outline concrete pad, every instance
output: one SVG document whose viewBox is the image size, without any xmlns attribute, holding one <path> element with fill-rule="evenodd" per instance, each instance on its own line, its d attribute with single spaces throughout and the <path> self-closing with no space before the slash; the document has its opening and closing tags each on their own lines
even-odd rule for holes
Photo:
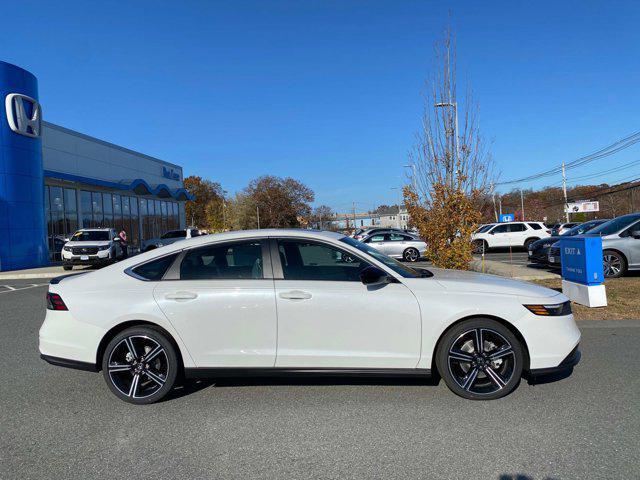
<svg viewBox="0 0 640 480">
<path fill-rule="evenodd" d="M 470 263 L 470 269 L 474 271 L 507 277 L 520 280 L 532 280 L 555 279 L 559 278 L 559 275 L 547 271 L 530 268 L 526 266 L 490 260 L 485 260 L 474 258 Z"/>
</svg>

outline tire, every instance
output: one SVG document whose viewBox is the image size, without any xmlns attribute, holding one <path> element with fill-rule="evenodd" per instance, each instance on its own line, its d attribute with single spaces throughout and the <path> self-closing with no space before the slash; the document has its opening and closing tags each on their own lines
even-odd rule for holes
<svg viewBox="0 0 640 480">
<path fill-rule="evenodd" d="M 72 270 L 73 266 L 71 265 L 63 265 L 63 270 L 68 271 Z"/>
<path fill-rule="evenodd" d="M 540 239 L 536 238 L 529 238 L 524 242 L 524 246 L 525 250 L 528 250 L 530 245 Z"/>
<path fill-rule="evenodd" d="M 451 328 L 441 339 L 436 355 L 436 365 L 440 375 L 453 393 L 467 399 L 478 400 L 490 400 L 504 397 L 514 390 L 519 384 L 523 369 L 524 356 L 522 344 L 509 329 L 495 320 L 486 318 L 478 318 L 464 321 Z M 478 334 L 481 334 L 482 355 L 478 355 Z"/>
<path fill-rule="evenodd" d="M 472 245 L 473 247 L 473 253 L 478 254 L 482 254 L 484 250 L 486 253 L 489 249 L 487 242 L 484 240 L 475 240 Z"/>
<path fill-rule="evenodd" d="M 411 247 L 406 249 L 403 253 L 403 258 L 405 261 L 412 262 L 416 262 L 419 260 L 420 256 L 419 251 L 416 249 Z"/>
<path fill-rule="evenodd" d="M 110 341 L 105 349 L 102 360 L 102 369 L 104 378 L 111 391 L 122 400 L 131 403 L 140 405 L 153 403 L 163 398 L 174 386 L 178 373 L 179 363 L 173 343 L 157 328 L 142 326 L 127 329 L 121 332 Z M 140 361 L 146 354 L 148 363 L 144 361 Z"/>
<path fill-rule="evenodd" d="M 605 278 L 617 278 L 621 277 L 625 274 L 627 267 L 627 263 L 625 257 L 621 254 L 615 251 L 609 250 L 605 250 L 603 253 L 603 269 Z"/>
</svg>

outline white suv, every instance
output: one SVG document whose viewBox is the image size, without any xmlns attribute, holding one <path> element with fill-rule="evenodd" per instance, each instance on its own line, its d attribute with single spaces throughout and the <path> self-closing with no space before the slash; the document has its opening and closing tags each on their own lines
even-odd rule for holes
<svg viewBox="0 0 640 480">
<path fill-rule="evenodd" d="M 71 270 L 74 265 L 84 265 L 103 266 L 114 262 L 123 256 L 123 252 L 119 237 L 114 229 L 106 228 L 95 228 L 91 229 L 83 229 L 76 231 L 72 237 L 64 244 L 62 251 L 63 270 Z"/>
<path fill-rule="evenodd" d="M 550 236 L 550 232 L 542 222 L 507 222 L 495 224 L 490 228 L 473 234 L 472 238 L 474 253 L 481 253 L 491 248 L 508 247 L 521 247 L 528 248 L 530 244 L 540 239 L 545 238 Z"/>
</svg>

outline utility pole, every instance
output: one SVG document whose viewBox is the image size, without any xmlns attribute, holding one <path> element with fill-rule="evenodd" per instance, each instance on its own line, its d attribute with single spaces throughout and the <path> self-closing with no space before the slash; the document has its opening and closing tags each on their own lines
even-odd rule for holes
<svg viewBox="0 0 640 480">
<path fill-rule="evenodd" d="M 522 189 L 520 189 L 521 203 L 522 221 L 525 221 L 525 214 L 523 197 L 523 193 Z"/>
<path fill-rule="evenodd" d="M 353 223 L 354 233 L 356 229 L 356 212 L 355 201 L 353 201 L 352 206 L 353 219 Z"/>
<path fill-rule="evenodd" d="M 260 229 L 260 221 L 259 212 L 259 208 L 260 207 L 256 206 L 257 218 L 257 228 Z"/>
<path fill-rule="evenodd" d="M 405 168 L 411 168 L 412 172 L 412 182 L 414 193 L 418 194 L 417 189 L 417 176 L 416 167 L 414 163 L 409 164 L 411 165 L 404 165 Z"/>
<path fill-rule="evenodd" d="M 398 210 L 396 218 L 397 227 L 400 229 L 401 228 L 400 217 L 400 209 L 401 197 L 400 193 L 401 191 L 401 187 L 392 187 L 391 190 L 397 190 L 398 192 Z"/>
<path fill-rule="evenodd" d="M 498 197 L 499 205 L 499 211 L 501 217 L 502 214 L 502 209 L 501 196 Z"/>
<path fill-rule="evenodd" d="M 498 222 L 498 215 L 496 205 L 495 194 L 494 189 L 494 185 L 493 181 L 490 185 L 490 190 L 492 198 L 494 210 L 495 221 Z"/>
<path fill-rule="evenodd" d="M 562 162 L 562 181 L 563 185 L 564 203 L 564 209 L 566 212 L 566 221 L 569 222 L 570 220 L 570 216 L 569 212 L 567 208 L 567 196 L 566 181 L 565 162 Z"/>
</svg>

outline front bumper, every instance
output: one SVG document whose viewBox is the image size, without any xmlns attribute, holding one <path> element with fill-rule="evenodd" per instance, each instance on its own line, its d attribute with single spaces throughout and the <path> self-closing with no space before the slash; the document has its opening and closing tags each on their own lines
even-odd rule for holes
<svg viewBox="0 0 640 480">
<path fill-rule="evenodd" d="M 548 264 L 548 258 L 547 260 L 548 255 L 546 250 L 542 249 L 536 250 L 528 250 L 528 260 L 530 263 L 543 264 Z"/>
<path fill-rule="evenodd" d="M 70 265 L 105 265 L 110 263 L 111 259 L 102 257 L 98 257 L 97 255 L 89 255 L 87 259 L 83 260 L 80 256 L 73 256 L 70 258 L 63 258 L 63 264 Z"/>
<path fill-rule="evenodd" d="M 558 366 L 545 368 L 531 369 L 529 372 L 532 377 L 536 377 L 540 376 L 551 375 L 561 373 L 570 370 L 578 364 L 581 359 L 581 352 L 579 349 L 579 345 L 577 345 Z"/>
</svg>

